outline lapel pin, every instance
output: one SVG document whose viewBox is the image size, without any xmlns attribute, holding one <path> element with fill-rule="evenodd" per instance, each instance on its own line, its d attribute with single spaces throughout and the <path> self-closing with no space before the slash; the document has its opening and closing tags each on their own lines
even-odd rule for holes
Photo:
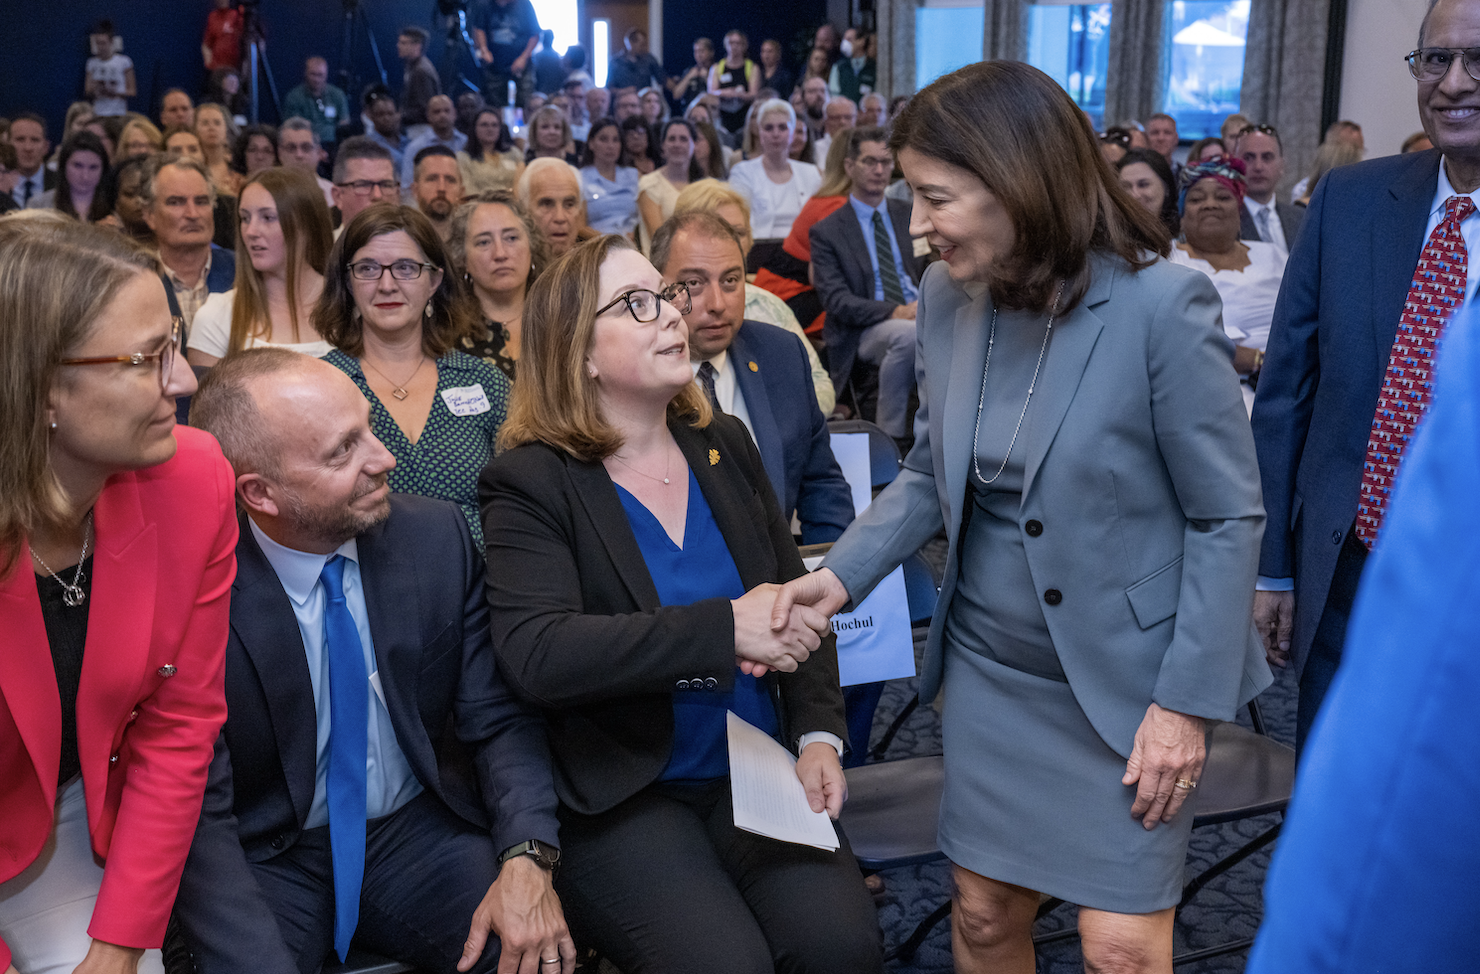
<svg viewBox="0 0 1480 974">
<path fill-rule="evenodd" d="M 720 460 L 720 453 L 715 449 L 711 448 L 708 452 L 709 465 L 713 466 L 718 464 Z"/>
<path fill-rule="evenodd" d="M 758 372 L 758 364 L 754 361 L 750 361 L 748 364 L 749 369 L 754 373 Z"/>
<path fill-rule="evenodd" d="M 176 675 L 178 669 L 172 664 L 165 664 L 158 669 L 158 674 L 163 677 L 167 678 Z"/>
</svg>

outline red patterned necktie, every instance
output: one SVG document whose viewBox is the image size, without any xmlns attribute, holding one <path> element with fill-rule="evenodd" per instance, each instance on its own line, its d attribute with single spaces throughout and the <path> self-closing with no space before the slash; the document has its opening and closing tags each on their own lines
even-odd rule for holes
<svg viewBox="0 0 1480 974">
<path fill-rule="evenodd" d="M 1467 280 L 1467 252 L 1460 228 L 1461 222 L 1477 209 L 1469 197 L 1453 196 L 1446 201 L 1444 216 L 1428 239 L 1417 264 L 1389 358 L 1369 436 L 1355 528 L 1358 537 L 1370 551 L 1377 537 L 1406 446 L 1427 408 L 1432 394 L 1432 367 L 1437 343 L 1449 318 L 1464 300 Z"/>
</svg>

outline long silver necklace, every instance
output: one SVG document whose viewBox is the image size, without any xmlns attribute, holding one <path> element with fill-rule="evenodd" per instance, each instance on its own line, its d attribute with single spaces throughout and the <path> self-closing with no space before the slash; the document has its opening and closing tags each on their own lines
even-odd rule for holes
<svg viewBox="0 0 1480 974">
<path fill-rule="evenodd" d="M 651 480 L 659 481 L 660 479 L 639 469 L 624 459 L 618 454 L 615 453 L 611 456 L 629 469 Z M 672 454 L 671 450 L 665 449 L 665 472 L 660 482 L 666 485 L 670 483 L 669 470 L 670 472 Z"/>
<path fill-rule="evenodd" d="M 993 484 L 1005 470 L 1031 401 L 1046 353 L 1064 284 L 1061 281 L 1052 304 L 1043 342 L 1027 396 L 1001 465 L 990 479 L 983 477 L 979 466 L 978 447 L 981 418 L 984 406 L 986 384 L 995 337 L 998 309 L 994 306 L 989 335 L 989 342 L 983 372 L 979 402 L 972 444 L 972 464 L 975 477 L 985 486 Z"/>
<path fill-rule="evenodd" d="M 93 514 L 89 510 L 84 529 L 84 541 L 82 550 L 72 582 L 68 583 L 44 562 L 34 548 L 28 544 L 30 553 L 37 564 L 63 587 L 63 600 L 70 608 L 82 605 L 87 597 L 80 584 L 85 578 L 83 565 L 88 555 L 92 532 Z"/>
</svg>

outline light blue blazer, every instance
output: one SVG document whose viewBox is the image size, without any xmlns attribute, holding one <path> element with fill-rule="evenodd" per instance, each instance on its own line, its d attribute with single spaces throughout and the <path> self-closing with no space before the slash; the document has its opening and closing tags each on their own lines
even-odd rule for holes
<svg viewBox="0 0 1480 974">
<path fill-rule="evenodd" d="M 1026 464 L 1020 522 L 1029 566 L 1062 667 L 1079 704 L 1107 745 L 1127 758 L 1149 703 L 1200 717 L 1226 720 L 1273 681 L 1250 617 L 1264 517 L 1253 439 L 1221 321 L 1221 302 L 1207 276 L 1162 260 L 1137 274 L 1113 256 L 1091 257 L 1092 281 L 1081 303 L 1058 319 L 1030 411 L 1014 447 Z M 958 285 L 939 263 L 922 280 L 918 317 L 916 441 L 899 476 L 837 542 L 823 563 L 839 576 L 854 601 L 861 600 L 899 562 L 946 526 L 950 548 L 940 601 L 931 626 L 919 691 L 923 700 L 934 699 L 943 677 L 942 629 L 961 574 L 960 535 L 992 306 L 985 285 Z"/>
</svg>

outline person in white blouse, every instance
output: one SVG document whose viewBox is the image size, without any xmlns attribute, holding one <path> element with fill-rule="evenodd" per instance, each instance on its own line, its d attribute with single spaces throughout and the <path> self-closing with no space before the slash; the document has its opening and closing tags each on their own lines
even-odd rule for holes
<svg viewBox="0 0 1480 974">
<path fill-rule="evenodd" d="M 730 174 L 730 182 L 750 202 L 752 230 L 757 240 L 748 260 L 748 269 L 754 270 L 783 242 L 803 205 L 821 186 L 821 174 L 814 164 L 790 160 L 788 153 L 797 121 L 795 111 L 790 104 L 779 99 L 773 99 L 761 104 L 755 113 L 760 132 L 761 156 L 735 164 Z"/>
<path fill-rule="evenodd" d="M 676 200 L 683 189 L 703 176 L 694 157 L 694 148 L 697 134 L 691 122 L 681 118 L 673 118 L 662 124 L 659 139 L 664 165 L 639 179 L 638 207 L 642 218 L 639 241 L 645 253 L 649 250 L 653 234 L 673 213 Z"/>
<path fill-rule="evenodd" d="M 245 184 L 238 201 L 237 274 L 233 290 L 211 294 L 197 312 L 189 334 L 187 359 L 194 366 L 211 366 L 233 352 L 266 345 L 282 347 L 320 358 L 332 348 L 314 329 L 310 315 L 320 296 L 333 236 L 328 208 L 314 179 L 303 171 L 275 166 L 256 175 Z"/>
<path fill-rule="evenodd" d="M 1257 375 L 1262 363 L 1287 257 L 1274 243 L 1239 239 L 1244 185 L 1241 160 L 1221 159 L 1184 167 L 1179 180 L 1182 187 L 1180 205 L 1183 239 L 1173 245 L 1169 260 L 1204 272 L 1211 280 L 1223 301 L 1222 325 L 1235 346 L 1234 365 L 1240 376 L 1246 408 L 1251 410 L 1255 393 L 1249 378 Z"/>
</svg>

